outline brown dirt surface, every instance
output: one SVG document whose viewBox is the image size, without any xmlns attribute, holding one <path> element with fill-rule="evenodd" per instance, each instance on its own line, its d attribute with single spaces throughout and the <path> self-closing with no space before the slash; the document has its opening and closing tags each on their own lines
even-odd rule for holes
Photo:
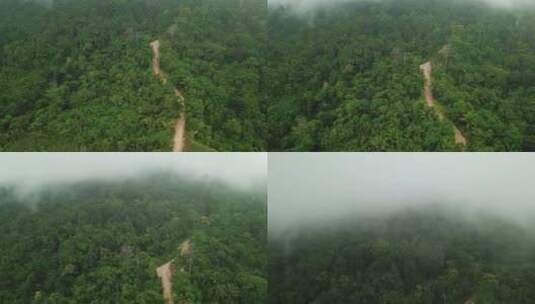
<svg viewBox="0 0 535 304">
<path fill-rule="evenodd" d="M 189 239 L 185 241 L 180 244 L 179 248 L 181 256 L 190 256 L 192 253 L 192 245 L 190 240 Z"/>
<path fill-rule="evenodd" d="M 166 302 L 166 304 L 173 304 L 172 287 L 172 277 L 173 273 L 172 268 L 172 262 L 169 262 L 159 267 L 158 267 L 156 271 L 158 276 L 161 280 L 163 289 L 163 296 Z"/>
<path fill-rule="evenodd" d="M 427 103 L 429 107 L 433 107 L 434 103 L 434 99 L 432 93 L 431 80 L 432 68 L 432 64 L 430 61 L 421 65 L 420 68 L 424 76 L 424 92 L 426 100 Z"/>
<path fill-rule="evenodd" d="M 181 92 L 176 88 L 174 90 L 177 97 L 182 106 L 182 110 L 179 115 L 179 117 L 175 125 L 175 132 L 173 138 L 173 152 L 183 152 L 185 147 L 186 137 L 186 118 L 185 99 Z M 167 82 L 167 78 L 161 70 L 160 65 L 160 44 L 159 40 L 156 40 L 152 42 L 151 41 L 150 45 L 153 54 L 152 65 L 153 74 L 158 77 L 164 84 Z"/>
<path fill-rule="evenodd" d="M 454 125 L 455 142 L 456 144 L 460 144 L 464 146 L 467 144 L 467 140 L 466 139 L 459 129 L 455 126 Z"/>
<path fill-rule="evenodd" d="M 161 73 L 160 66 L 160 54 L 159 50 L 160 44 L 159 40 L 157 40 L 150 43 L 150 44 L 153 54 L 152 64 L 153 74 L 156 76 L 160 76 L 160 71 Z"/>
<path fill-rule="evenodd" d="M 428 61 L 420 66 L 420 70 L 422 71 L 424 78 L 424 93 L 427 105 L 430 107 L 437 109 L 434 107 L 435 101 L 432 92 L 432 62 Z M 453 127 L 454 131 L 454 139 L 456 144 L 460 144 L 464 146 L 467 144 L 467 140 L 460 130 L 454 125 Z M 436 110 L 440 120 L 442 120 L 445 118 L 443 113 L 439 110 Z"/>
</svg>

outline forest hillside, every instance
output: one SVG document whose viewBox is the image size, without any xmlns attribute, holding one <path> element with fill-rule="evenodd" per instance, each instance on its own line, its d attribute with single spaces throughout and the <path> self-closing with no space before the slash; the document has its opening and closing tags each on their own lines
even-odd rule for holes
<svg viewBox="0 0 535 304">
<path fill-rule="evenodd" d="M 113 181 L 93 180 L 52 185 L 29 191 L 18 185 L 1 185 L 0 191 L 0 303 L 63 303 L 164 303 L 164 292 L 177 303 L 265 303 L 267 290 L 266 265 L 266 200 L 265 189 L 250 190 L 239 189 L 216 180 L 187 178 L 173 173 L 157 171 L 150 174 Z M 160 276 L 162 265 L 168 265 L 169 283 L 167 291 Z"/>
<path fill-rule="evenodd" d="M 535 147 L 535 42 L 532 35 L 535 24 L 535 10 L 522 6 L 518 9 L 498 9 L 476 0 L 385 0 L 379 1 L 302 1 L 301 9 L 279 3 L 270 7 L 268 21 L 267 91 L 271 94 L 268 112 L 269 138 L 269 150 L 303 151 L 533 151 Z M 424 98 L 424 76 L 420 67 L 427 62 L 431 78 L 429 92 L 435 106 L 430 107 Z M 311 2 L 319 5 L 302 8 Z"/>
<path fill-rule="evenodd" d="M 66 0 L 38 1 L 4 0 L 0 5 L 0 151 L 171 151 L 176 123 L 183 111 L 187 109 L 187 137 L 184 149 L 188 151 L 252 151 L 265 150 L 265 120 L 259 95 L 261 54 L 265 41 L 262 32 L 266 14 L 266 2 L 255 0 L 242 1 L 236 0 L 215 1 L 169 0 L 148 1 L 140 0 Z M 159 39 L 162 47 L 161 61 L 162 69 L 167 73 L 169 81 L 162 83 L 152 73 L 152 55 L 149 43 Z M 179 89 L 185 98 L 185 105 L 176 97 L 174 89 Z"/>
<path fill-rule="evenodd" d="M 511 304 L 533 303 L 535 299 L 535 235 L 533 225 L 527 225 L 500 216 L 470 213 L 465 210 L 430 205 L 426 207 L 410 207 L 379 216 L 346 217 L 335 223 L 312 224 L 297 226 L 269 239 L 269 303 L 306 303 L 429 304 L 433 303 L 456 304 L 460 303 Z"/>
</svg>

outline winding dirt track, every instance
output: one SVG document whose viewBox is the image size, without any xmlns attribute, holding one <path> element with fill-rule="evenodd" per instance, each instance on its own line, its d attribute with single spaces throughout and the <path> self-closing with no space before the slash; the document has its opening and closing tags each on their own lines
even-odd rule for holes
<svg viewBox="0 0 535 304">
<path fill-rule="evenodd" d="M 427 105 L 430 107 L 434 108 L 435 102 L 432 92 L 432 62 L 430 61 L 425 63 L 420 66 L 420 70 L 422 71 L 424 78 L 424 93 Z M 467 140 L 459 129 L 453 124 L 453 128 L 455 137 L 455 143 L 460 144 L 464 146 L 467 144 Z M 441 120 L 445 119 L 444 114 L 440 111 L 437 110 L 436 112 Z"/>
<path fill-rule="evenodd" d="M 186 135 L 186 116 L 185 99 L 181 92 L 175 87 L 174 92 L 182 106 L 182 110 L 179 115 L 179 117 L 175 126 L 175 133 L 173 139 L 173 152 L 182 152 L 184 151 Z M 158 77 L 164 84 L 167 82 L 167 78 L 165 74 L 161 71 L 160 64 L 160 44 L 159 40 L 156 40 L 152 42 L 151 41 L 150 45 L 153 55 L 152 62 L 152 66 L 153 74 Z"/>
<path fill-rule="evenodd" d="M 164 301 L 165 299 L 166 304 L 174 304 L 173 298 L 172 287 L 172 281 L 174 269 L 172 264 L 176 261 L 174 257 L 172 260 L 161 266 L 156 269 L 157 276 L 161 279 Z M 187 239 L 188 240 L 183 241 L 178 248 L 180 253 L 180 256 L 189 260 L 189 267 L 188 272 L 191 273 L 191 266 L 192 262 L 193 248 L 191 240 Z M 183 267 L 178 271 L 183 272 L 187 271 Z"/>
<path fill-rule="evenodd" d="M 464 304 L 475 304 L 475 300 L 472 298 L 471 298 L 467 300 Z"/>
<path fill-rule="evenodd" d="M 426 62 L 420 66 L 420 68 L 424 76 L 424 92 L 426 100 L 427 103 L 429 107 L 433 107 L 434 105 L 434 99 L 432 93 L 431 86 L 431 82 L 432 66 L 431 62 Z"/>
<path fill-rule="evenodd" d="M 156 271 L 158 276 L 161 280 L 163 289 L 163 296 L 167 304 L 173 304 L 172 289 L 172 268 L 171 263 L 173 262 L 169 262 L 159 267 L 158 267 Z"/>
</svg>

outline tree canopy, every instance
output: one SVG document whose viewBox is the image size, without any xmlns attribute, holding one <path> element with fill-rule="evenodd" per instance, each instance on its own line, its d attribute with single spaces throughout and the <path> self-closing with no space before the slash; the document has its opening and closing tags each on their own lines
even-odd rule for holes
<svg viewBox="0 0 535 304">
<path fill-rule="evenodd" d="M 487 303 L 533 303 L 535 299 L 535 234 L 532 226 L 527 227 L 513 221 L 493 216 L 468 216 L 461 211 L 435 207 L 402 210 L 386 216 L 351 219 L 325 225 L 297 227 L 280 237 L 269 238 L 269 303 L 357 303 L 376 304 Z"/>
<path fill-rule="evenodd" d="M 475 151 L 509 151 L 532 150 L 535 120 L 535 80 L 533 72 L 535 65 L 535 46 L 532 34 L 535 18 L 533 10 L 497 10 L 476 1 L 455 1 L 416 0 L 386 1 L 349 1 L 342 4 L 324 6 L 297 14 L 292 8 L 278 7 L 270 10 L 268 22 L 268 47 L 267 91 L 271 93 L 268 111 L 269 139 L 269 150 L 312 151 L 452 151 L 464 149 Z M 433 61 L 433 90 L 437 104 L 435 108 L 447 119 L 443 119 L 423 102 L 423 79 L 418 66 L 428 61 Z M 468 140 L 467 148 L 455 144 L 452 124 L 458 127 Z"/>
<path fill-rule="evenodd" d="M 44 6 L 41 1 L 3 0 L 0 7 L 0 151 L 171 151 L 175 123 L 182 112 L 186 113 L 186 151 L 533 151 L 535 147 L 535 47 L 532 31 L 535 25 L 535 11 L 531 9 L 496 9 L 479 1 L 421 0 L 345 1 L 300 12 L 285 6 L 267 7 L 266 0 L 54 0 Z M 169 80 L 164 84 L 152 75 L 150 41 L 161 42 L 161 67 Z M 419 65 L 432 62 L 432 90 L 436 106 L 429 108 L 424 101 L 423 78 Z M 456 133 L 466 137 L 466 146 L 455 141 Z M 185 98 L 184 104 L 177 99 L 173 89 L 179 90 Z"/>
<path fill-rule="evenodd" d="M 179 87 L 186 99 L 188 123 L 187 128 L 187 150 L 265 151 L 265 133 L 266 123 L 259 97 L 260 71 L 264 42 L 261 26 L 266 16 L 262 1 L 250 0 L 241 5 L 243 1 L 233 0 L 217 1 L 165 0 L 151 1 L 55 0 L 52 5 L 45 7 L 35 1 L 7 0 L 0 3 L 0 144 L 0 150 L 15 151 L 169 151 L 172 146 L 174 124 L 183 108 L 174 93 L 173 87 Z M 170 77 L 168 84 L 162 84 L 151 72 L 151 51 L 148 43 L 159 38 L 163 45 L 162 68 Z"/>
<path fill-rule="evenodd" d="M 176 303 L 265 303 L 267 290 L 266 265 L 266 196 L 262 191 L 238 190 L 216 181 L 191 180 L 168 173 L 156 173 L 147 176 L 112 182 L 92 181 L 46 187 L 42 191 L 28 193 L 12 187 L 0 187 L 0 303 L 63 303 L 164 303 L 160 282 L 155 268 L 174 259 L 173 294 Z M 181 257 L 179 245 L 186 240 L 190 241 L 192 254 L 189 262 Z M 189 271 L 181 271 L 185 266 Z"/>
</svg>

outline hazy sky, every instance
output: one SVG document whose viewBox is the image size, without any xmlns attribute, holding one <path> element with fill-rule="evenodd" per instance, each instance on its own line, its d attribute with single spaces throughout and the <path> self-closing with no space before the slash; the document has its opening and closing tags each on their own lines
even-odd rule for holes
<svg viewBox="0 0 535 304">
<path fill-rule="evenodd" d="M 346 2 L 366 1 L 370 2 L 374 1 L 378 2 L 382 0 L 268 0 L 268 5 L 274 7 L 278 6 L 282 4 L 287 5 L 289 4 L 299 10 L 305 10 L 314 7 L 323 6 L 327 6 L 339 3 Z M 483 2 L 487 3 L 496 7 L 508 8 L 512 7 L 516 5 L 533 5 L 533 0 L 464 0 L 475 2 L 473 1 Z M 402 1 L 404 0 L 397 0 Z"/>
<path fill-rule="evenodd" d="M 331 221 L 344 217 L 358 216 L 359 214 L 380 213 L 396 210 L 401 207 L 422 204 L 445 204 L 452 205 L 460 210 L 495 212 L 507 217 L 523 221 L 535 215 L 535 154 L 499 153 L 354 153 L 322 153 L 294 154 L 269 153 L 268 219 L 270 234 L 284 232 L 287 228 L 300 223 L 313 223 L 319 221 Z"/>
<path fill-rule="evenodd" d="M 111 179 L 134 176 L 142 172 L 157 169 L 168 169 L 196 177 L 210 177 L 219 178 L 235 185 L 247 186 L 252 182 L 258 182 L 259 179 L 266 178 L 267 172 L 266 153 L 0 153 L 0 184 L 11 183 L 13 182 L 26 187 L 34 187 L 49 183 L 81 181 L 94 178 Z"/>
</svg>

